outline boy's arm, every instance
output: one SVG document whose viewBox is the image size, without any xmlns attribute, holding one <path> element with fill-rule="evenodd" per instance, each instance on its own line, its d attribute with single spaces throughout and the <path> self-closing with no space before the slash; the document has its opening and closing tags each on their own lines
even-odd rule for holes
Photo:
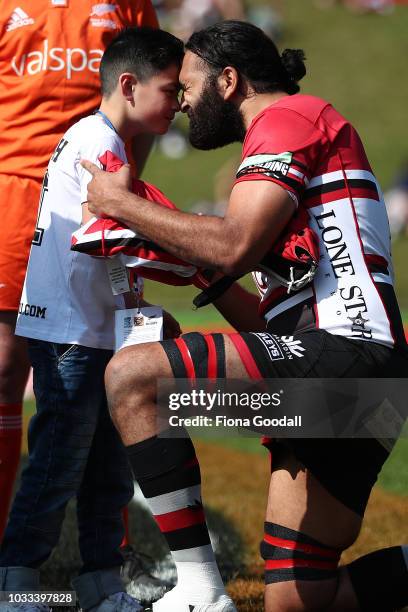
<svg viewBox="0 0 408 612">
<path fill-rule="evenodd" d="M 141 134 L 131 140 L 131 150 L 133 158 L 135 165 L 137 178 L 141 178 L 140 177 L 143 171 L 146 163 L 154 142 L 154 135 L 150 134 Z"/>
<path fill-rule="evenodd" d="M 94 217 L 94 215 L 89 211 L 87 202 L 83 202 L 82 205 L 82 225 L 85 225 L 90 219 Z"/>
</svg>

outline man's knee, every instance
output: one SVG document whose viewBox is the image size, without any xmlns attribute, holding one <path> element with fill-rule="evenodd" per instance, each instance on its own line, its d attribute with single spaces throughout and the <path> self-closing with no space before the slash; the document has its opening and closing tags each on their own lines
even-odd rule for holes
<svg viewBox="0 0 408 612">
<path fill-rule="evenodd" d="M 119 351 L 109 362 L 105 371 L 105 386 L 111 414 L 120 408 L 121 404 L 128 394 L 131 388 L 130 376 L 128 372 L 127 363 L 127 359 Z"/>
<path fill-rule="evenodd" d="M 287 581 L 266 588 L 264 606 L 265 612 L 298 612 L 318 612 L 330 609 L 335 599 L 338 586 L 338 577 L 325 581 L 311 582 Z"/>
<path fill-rule="evenodd" d="M 143 366 L 146 362 L 146 349 L 142 346 L 133 346 L 122 350 L 115 354 L 109 362 L 105 372 L 105 386 L 112 418 L 115 420 L 125 408 L 127 403 L 131 400 L 133 404 L 136 396 L 140 396 L 144 391 L 148 377 L 146 370 Z"/>
<path fill-rule="evenodd" d="M 261 555 L 265 561 L 265 580 L 266 584 L 265 605 L 266 612 L 278 609 L 282 612 L 305 612 L 311 610 L 322 610 L 327 608 L 335 598 L 338 582 L 338 566 L 341 550 L 329 547 L 304 534 L 270 522 L 265 522 L 265 535 L 260 547 Z"/>
</svg>

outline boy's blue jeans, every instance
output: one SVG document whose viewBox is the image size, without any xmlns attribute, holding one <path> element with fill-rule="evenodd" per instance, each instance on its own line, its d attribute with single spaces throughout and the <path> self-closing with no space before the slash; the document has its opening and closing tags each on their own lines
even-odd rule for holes
<svg viewBox="0 0 408 612">
<path fill-rule="evenodd" d="M 124 533 L 121 511 L 133 496 L 133 480 L 125 452 L 119 436 L 112 423 L 108 412 L 104 384 L 104 371 L 113 352 L 74 345 L 64 345 L 29 339 L 30 358 L 34 372 L 34 389 L 38 411 L 30 422 L 28 438 L 29 448 L 29 463 L 23 473 L 20 487 L 11 510 L 9 520 L 0 551 L 0 567 L 18 567 L 37 568 L 49 557 L 59 538 L 66 505 L 70 498 L 77 496 L 77 506 L 80 550 L 83 562 L 81 573 L 120 566 L 122 559 L 119 549 Z"/>
</svg>

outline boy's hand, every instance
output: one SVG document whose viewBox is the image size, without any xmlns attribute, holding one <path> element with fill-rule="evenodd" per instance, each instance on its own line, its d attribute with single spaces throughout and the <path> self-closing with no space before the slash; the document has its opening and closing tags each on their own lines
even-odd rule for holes
<svg viewBox="0 0 408 612">
<path fill-rule="evenodd" d="M 104 171 L 99 168 L 93 163 L 87 160 L 81 160 L 81 164 L 93 177 L 88 186 L 88 210 L 98 217 L 117 217 L 123 196 L 130 192 L 131 182 L 132 179 L 130 166 L 126 164 L 121 167 L 120 170 L 114 173 Z"/>
<path fill-rule="evenodd" d="M 163 335 L 164 339 L 168 339 L 177 338 L 182 334 L 181 328 L 178 322 L 170 313 L 163 309 Z M 148 307 L 153 305 L 143 299 L 138 302 L 130 303 L 126 303 L 126 297 L 125 299 L 126 307 L 129 308 L 135 307 L 139 305 L 143 307 Z M 133 300 L 137 299 L 133 292 Z M 129 296 L 129 293 L 124 295 Z"/>
</svg>

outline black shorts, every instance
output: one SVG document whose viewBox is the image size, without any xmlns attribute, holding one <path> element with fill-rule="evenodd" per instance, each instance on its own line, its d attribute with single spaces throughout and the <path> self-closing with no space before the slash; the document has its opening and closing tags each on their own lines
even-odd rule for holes
<svg viewBox="0 0 408 612">
<path fill-rule="evenodd" d="M 323 330 L 310 330 L 290 336 L 279 336 L 267 333 L 256 334 L 252 333 L 228 334 L 237 349 L 250 377 L 255 379 L 268 378 L 301 378 L 305 377 L 322 378 L 406 378 L 408 374 L 408 353 L 405 347 L 392 349 L 378 344 L 353 340 L 331 334 Z M 266 439 L 262 442 L 273 452 L 279 452 L 279 445 L 286 444 L 296 457 L 319 481 L 332 495 L 346 506 L 362 516 L 365 510 L 371 490 L 389 453 L 386 447 L 375 439 L 321 439 L 287 438 L 284 442 Z M 222 334 L 207 334 L 189 333 L 176 340 L 166 340 L 161 343 L 168 356 L 175 378 L 225 378 L 225 354 Z"/>
</svg>

